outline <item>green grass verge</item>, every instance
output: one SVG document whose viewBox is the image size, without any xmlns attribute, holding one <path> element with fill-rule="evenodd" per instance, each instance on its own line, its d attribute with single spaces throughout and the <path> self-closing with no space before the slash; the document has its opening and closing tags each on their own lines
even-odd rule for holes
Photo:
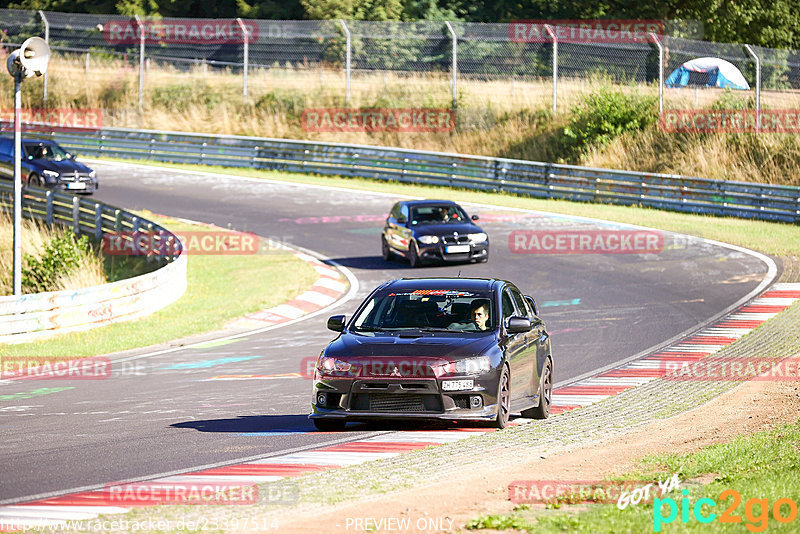
<svg viewBox="0 0 800 534">
<path fill-rule="evenodd" d="M 402 195 L 433 197 L 442 197 L 462 202 L 484 203 L 511 207 L 546 211 L 563 214 L 589 217 L 650 227 L 726 242 L 777 256 L 800 256 L 800 232 L 797 225 L 723 217 L 719 217 L 673 212 L 648 208 L 573 202 L 569 201 L 537 199 L 509 194 L 480 192 L 434 186 L 406 184 L 368 179 L 333 177 L 240 168 L 136 161 L 133 163 L 198 171 L 210 172 L 283 181 L 288 182 L 343 187 L 360 190 L 386 192 Z M 103 161 L 115 161 L 132 164 L 132 160 L 107 158 Z M 391 200 L 387 200 L 387 213 L 391 205 Z"/>
<path fill-rule="evenodd" d="M 0 353 L 7 357 L 46 358 L 51 361 L 96 355 L 143 347 L 195 334 L 213 331 L 221 328 L 228 322 L 243 315 L 280 304 L 307 290 L 318 277 L 316 271 L 305 262 L 286 252 L 271 251 L 252 255 L 189 255 L 187 267 L 188 285 L 186 293 L 174 303 L 147 317 L 134 321 L 113 324 L 82 332 L 67 334 L 41 341 L 12 345 L 0 345 Z M 196 230 L 200 227 L 146 213 L 147 218 L 175 231 Z"/>
<path fill-rule="evenodd" d="M 800 466 L 800 421 L 773 429 L 711 446 L 689 455 L 668 454 L 648 457 L 643 460 L 641 469 L 621 478 L 629 480 L 662 480 L 676 472 L 682 481 L 681 488 L 686 494 L 676 491 L 663 496 L 674 500 L 677 515 L 671 522 L 660 525 L 661 532 L 762 532 L 799 532 L 800 516 L 787 523 L 782 523 L 775 519 L 774 504 L 781 499 L 791 499 L 796 511 L 800 494 L 800 479 L 796 475 Z M 585 510 L 570 513 L 569 506 L 561 505 L 557 510 L 519 506 L 509 514 L 483 516 L 466 524 L 468 530 L 514 530 L 532 532 L 624 533 L 629 532 L 653 532 L 657 511 L 654 505 L 642 503 L 619 509 L 616 504 L 601 504 L 579 505 Z M 695 504 L 702 498 L 712 499 L 717 505 L 710 509 L 708 500 L 697 511 L 703 515 L 716 514 L 709 524 L 699 522 L 694 515 Z M 783 518 L 791 518 L 791 504 L 780 505 L 779 511 Z M 682 522 L 682 501 L 688 498 L 688 519 Z M 725 511 L 740 522 L 726 523 L 719 521 Z M 740 498 L 738 504 L 734 495 L 720 495 L 727 490 L 737 491 Z M 663 505 L 661 512 L 666 519 L 669 515 L 670 505 Z M 692 482 L 702 478 L 712 480 L 706 484 Z M 751 499 L 764 500 L 768 505 L 755 504 Z"/>
</svg>

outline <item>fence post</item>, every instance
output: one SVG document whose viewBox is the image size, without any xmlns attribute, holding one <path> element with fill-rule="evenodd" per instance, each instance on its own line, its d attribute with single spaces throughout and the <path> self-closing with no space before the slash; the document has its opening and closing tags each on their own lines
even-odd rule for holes
<svg viewBox="0 0 800 534">
<path fill-rule="evenodd" d="M 544 26 L 548 34 L 552 38 L 553 44 L 552 88 L 553 111 L 553 115 L 556 115 L 557 111 L 557 91 L 558 69 L 558 44 L 555 32 L 552 26 L 548 24 Z"/>
<path fill-rule="evenodd" d="M 88 75 L 90 70 L 90 52 L 87 51 L 85 57 L 85 74 Z"/>
<path fill-rule="evenodd" d="M 102 205 L 98 203 L 95 203 L 95 215 L 94 219 L 95 227 L 94 234 L 96 239 L 101 239 L 103 235 L 102 220 Z"/>
<path fill-rule="evenodd" d="M 761 62 L 760 58 L 749 44 L 745 44 L 744 46 L 748 53 L 754 58 L 756 65 L 756 133 L 760 133 L 761 102 Z"/>
<path fill-rule="evenodd" d="M 452 64 L 451 68 L 452 74 L 452 79 L 451 83 L 452 87 L 452 107 L 455 111 L 457 107 L 457 99 L 458 95 L 457 90 L 457 36 L 450 22 L 445 20 L 445 22 L 452 39 Z"/>
<path fill-rule="evenodd" d="M 73 204 L 72 208 L 73 222 L 73 230 L 76 236 L 80 234 L 80 200 L 77 196 L 73 196 Z"/>
<path fill-rule="evenodd" d="M 236 19 L 236 20 L 242 32 L 243 38 L 243 103 L 247 103 L 248 79 L 249 49 L 249 33 L 247 28 L 240 17 Z"/>
<path fill-rule="evenodd" d="M 49 189 L 46 193 L 46 222 L 49 226 L 53 224 L 53 191 Z"/>
<path fill-rule="evenodd" d="M 141 114 L 143 105 L 143 84 L 144 80 L 145 46 L 146 33 L 145 28 L 139 16 L 138 15 L 134 15 L 139 31 L 140 37 L 139 69 L 138 102 L 138 109 Z"/>
<path fill-rule="evenodd" d="M 664 52 L 662 44 L 654 32 L 649 34 L 651 39 L 656 46 L 658 50 L 659 54 L 659 116 L 663 115 L 663 92 L 664 82 L 663 78 L 664 74 Z"/>
<path fill-rule="evenodd" d="M 351 84 L 351 34 L 344 20 L 340 19 L 339 21 L 346 35 L 346 62 L 345 66 L 346 80 L 346 93 L 345 104 L 349 105 L 350 100 Z"/>
<path fill-rule="evenodd" d="M 38 13 L 44 25 L 45 31 L 45 36 L 44 38 L 49 47 L 49 37 L 50 29 L 49 22 L 46 17 L 43 11 L 39 9 Z M 47 71 L 44 72 L 43 89 L 43 105 L 46 105 L 48 94 L 48 73 Z"/>
</svg>

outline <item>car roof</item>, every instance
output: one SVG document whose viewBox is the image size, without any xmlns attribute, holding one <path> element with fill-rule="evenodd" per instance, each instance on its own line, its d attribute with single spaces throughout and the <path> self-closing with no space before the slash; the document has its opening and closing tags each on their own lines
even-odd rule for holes
<svg viewBox="0 0 800 534">
<path fill-rule="evenodd" d="M 417 206 L 440 205 L 444 204 L 447 205 L 458 205 L 454 201 L 448 200 L 424 199 L 426 200 L 415 200 L 403 201 L 403 203 L 409 206 Z"/>
<path fill-rule="evenodd" d="M 383 285 L 382 289 L 402 290 L 411 289 L 441 289 L 464 290 L 491 290 L 499 285 L 507 283 L 506 281 L 492 278 L 474 278 L 436 277 L 434 278 L 405 278 L 393 280 Z"/>
</svg>

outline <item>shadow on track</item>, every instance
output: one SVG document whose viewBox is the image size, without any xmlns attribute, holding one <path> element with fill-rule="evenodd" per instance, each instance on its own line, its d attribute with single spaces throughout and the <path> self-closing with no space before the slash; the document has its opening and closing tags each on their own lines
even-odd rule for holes
<svg viewBox="0 0 800 534">
<path fill-rule="evenodd" d="M 306 414 L 284 415 L 241 416 L 234 418 L 191 421 L 172 424 L 171 427 L 193 429 L 201 432 L 224 433 L 295 433 L 318 432 Z M 445 421 L 400 421 L 384 420 L 382 421 L 360 422 L 348 423 L 346 430 L 341 432 L 354 431 L 416 431 L 454 429 L 461 429 L 475 427 L 477 425 L 464 423 L 456 424 Z"/>
<path fill-rule="evenodd" d="M 380 270 L 384 271 L 401 270 L 416 272 L 422 272 L 422 269 L 442 267 L 465 266 L 472 265 L 468 262 L 462 263 L 454 263 L 450 264 L 441 262 L 435 263 L 426 263 L 420 268 L 412 269 L 406 260 L 398 258 L 386 262 L 381 256 L 358 256 L 354 257 L 331 258 L 331 260 L 340 264 L 345 267 L 349 268 L 367 270 Z"/>
</svg>

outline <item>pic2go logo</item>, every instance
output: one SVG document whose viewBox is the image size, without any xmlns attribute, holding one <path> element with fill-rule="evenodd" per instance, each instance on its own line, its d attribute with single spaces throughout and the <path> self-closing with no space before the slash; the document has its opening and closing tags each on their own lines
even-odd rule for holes
<svg viewBox="0 0 800 534">
<path fill-rule="evenodd" d="M 717 518 L 717 514 L 712 512 L 712 508 L 716 507 L 718 502 L 710 498 L 701 498 L 691 505 L 688 496 L 688 489 L 684 489 L 679 510 L 678 503 L 672 498 L 656 498 L 654 502 L 653 523 L 654 532 L 661 532 L 663 524 L 669 524 L 675 521 L 680 511 L 682 523 L 690 523 L 690 512 L 694 519 L 700 523 L 707 524 L 711 523 Z M 769 500 L 752 498 L 745 503 L 746 529 L 751 532 L 762 532 L 768 528 L 770 512 Z M 741 496 L 737 490 L 727 489 L 720 493 L 718 501 L 724 501 L 732 497 L 732 501 L 728 506 L 719 516 L 718 523 L 742 523 L 742 517 L 734 513 L 741 502 Z M 789 498 L 782 498 L 775 501 L 771 509 L 773 519 L 783 524 L 787 524 L 796 519 L 798 511 L 796 502 Z M 666 517 L 664 513 L 665 506 L 668 510 Z"/>
</svg>

